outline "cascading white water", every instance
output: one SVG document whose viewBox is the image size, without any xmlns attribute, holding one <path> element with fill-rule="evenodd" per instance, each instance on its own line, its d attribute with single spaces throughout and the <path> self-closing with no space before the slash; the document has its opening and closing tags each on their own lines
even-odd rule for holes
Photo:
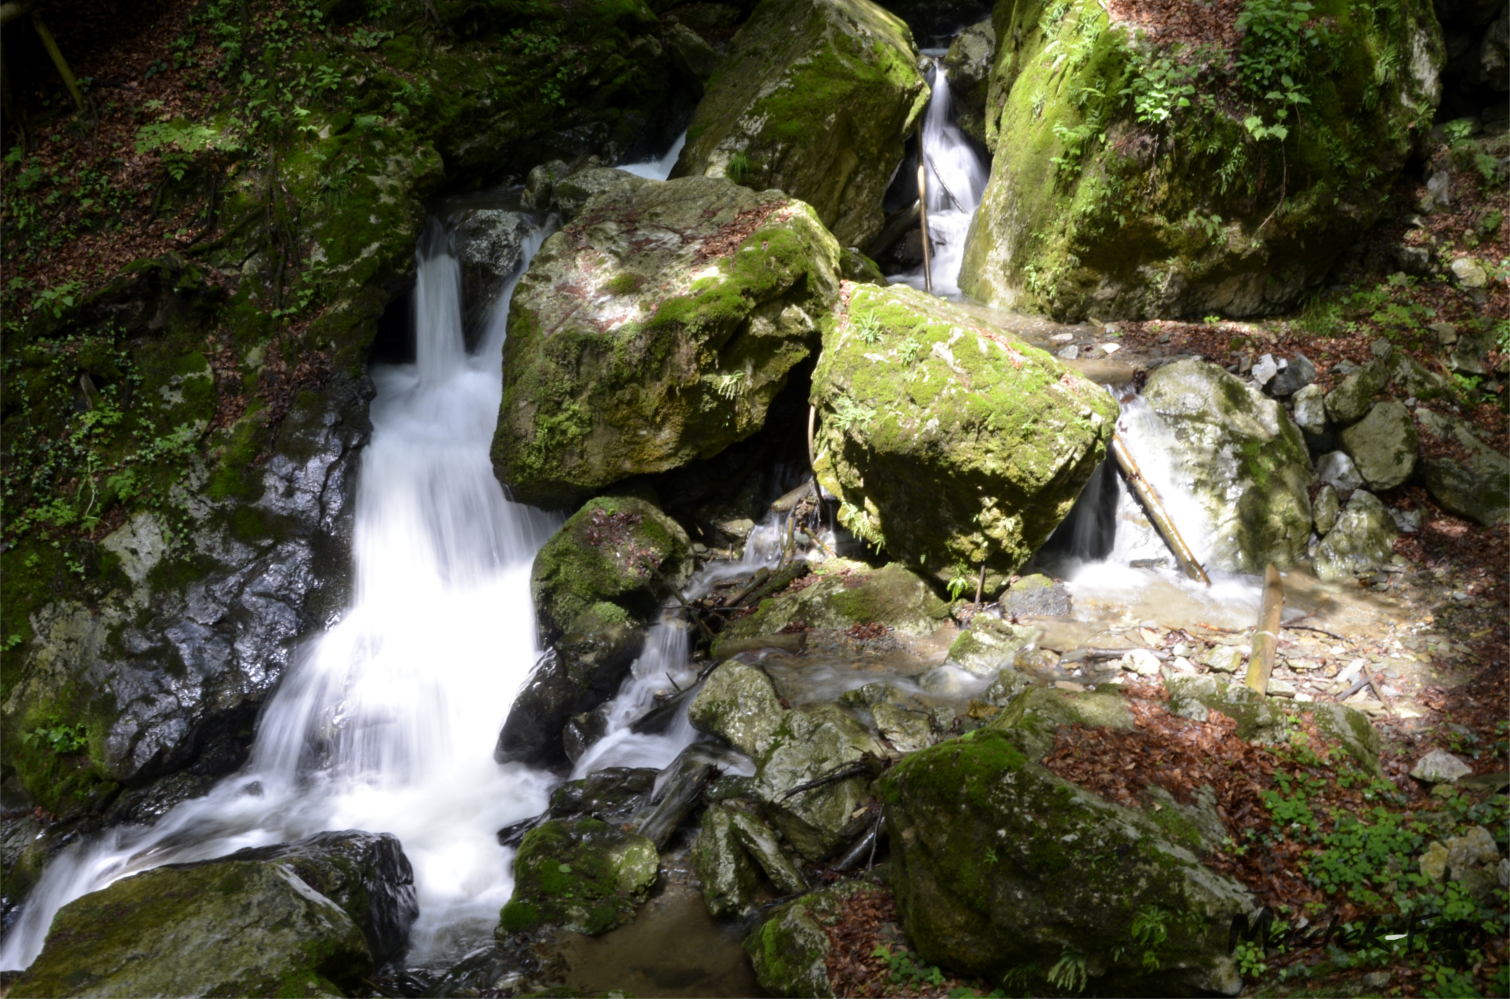
<svg viewBox="0 0 1510 1000">
<path fill-rule="evenodd" d="M 512 280 L 505 286 L 477 353 L 467 355 L 462 340 L 459 267 L 435 222 L 421 246 L 416 293 L 416 364 L 374 369 L 373 431 L 360 468 L 353 550 L 356 572 L 354 603 L 339 623 L 306 645 L 264 712 L 248 767 L 204 797 L 180 804 L 151 829 L 123 828 L 60 856 L 48 867 L 0 952 L 0 969 L 22 969 L 36 959 L 56 909 L 119 878 L 164 864 L 214 858 L 245 847 L 285 842 L 324 830 L 353 828 L 396 834 L 415 869 L 420 916 L 411 933 L 411 964 L 457 955 L 488 937 L 511 890 L 510 855 L 495 839 L 498 828 L 543 811 L 551 777 L 517 765 L 495 765 L 491 755 L 500 725 L 536 657 L 536 632 L 528 583 L 532 559 L 560 520 L 506 499 L 488 458 L 501 396 L 501 358 Z M 525 249 L 526 264 L 547 234 L 537 229 Z"/>
<path fill-rule="evenodd" d="M 630 727 L 656 705 L 657 700 L 695 684 L 699 669 L 707 664 L 692 662 L 690 625 L 674 603 L 663 610 L 661 620 L 651 628 L 643 650 L 614 699 L 608 705 L 605 733 L 574 766 L 573 779 L 607 767 L 665 767 L 698 738 L 683 705 L 662 733 L 635 733 Z M 708 563 L 692 577 L 683 593 L 689 601 L 699 599 L 727 580 L 748 576 L 763 567 L 775 568 L 781 557 L 791 515 L 771 515 L 752 532 L 738 561 Z M 796 557 L 814 561 L 822 557 L 820 551 L 798 552 Z M 834 543 L 831 533 L 821 540 L 832 550 Z"/>
<path fill-rule="evenodd" d="M 658 158 L 637 163 L 620 165 L 618 169 L 643 178 L 663 181 L 668 178 L 686 142 L 687 133 L 684 129 L 665 154 Z"/>
<path fill-rule="evenodd" d="M 960 295 L 958 282 L 968 232 L 988 180 L 989 170 L 966 135 L 952 121 L 952 99 L 944 66 L 937 62 L 930 100 L 924 118 L 922 143 L 926 174 L 926 201 L 931 251 L 931 274 L 933 291 L 940 295 Z M 924 285 L 924 273 L 921 269 L 890 279 L 922 289 Z"/>
</svg>

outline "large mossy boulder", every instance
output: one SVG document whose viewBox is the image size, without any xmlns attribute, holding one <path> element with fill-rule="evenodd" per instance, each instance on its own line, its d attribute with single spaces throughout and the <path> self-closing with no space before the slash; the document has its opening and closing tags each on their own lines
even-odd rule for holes
<svg viewBox="0 0 1510 1000">
<path fill-rule="evenodd" d="M 1149 377 L 1142 397 L 1170 430 L 1173 464 L 1208 520 L 1207 561 L 1218 569 L 1260 573 L 1268 563 L 1290 567 L 1305 559 L 1313 520 L 1308 492 L 1311 479 L 1310 457 L 1302 434 L 1278 403 L 1214 364 L 1188 359 L 1161 367 Z"/>
<path fill-rule="evenodd" d="M 500 478 L 518 500 L 544 506 L 569 505 L 616 481 L 641 473 L 662 472 L 714 454 L 759 430 L 793 367 L 812 355 L 839 295 L 841 249 L 808 206 L 773 191 L 757 193 L 727 180 L 699 177 L 627 186 L 589 199 L 574 222 L 548 238 L 518 286 L 511 303 L 500 417 L 491 455 Z"/>
<path fill-rule="evenodd" d="M 515 882 L 512 896 L 500 913 L 500 936 L 526 931 L 547 923 L 556 923 L 571 931 L 591 935 L 601 934 L 631 920 L 655 882 L 659 872 L 659 854 L 651 840 L 589 816 L 565 820 L 549 820 L 529 832 L 522 841 L 514 865 Z"/>
<path fill-rule="evenodd" d="M 1236 993 L 1242 984 L 1229 950 L 1234 923 L 1254 910 L 1254 901 L 1240 885 L 1205 868 L 1185 846 L 1170 839 L 1157 823 L 1141 812 L 1116 806 L 1055 776 L 1023 751 L 1011 730 L 987 729 L 911 754 L 880 781 L 895 870 L 893 883 L 906 932 L 924 961 L 969 974 L 998 978 L 1012 970 L 1041 982 L 1072 969 L 1080 985 L 1110 993 L 1151 990 L 1162 993 Z"/>
<path fill-rule="evenodd" d="M 370 970 L 373 960 L 362 931 L 341 907 L 312 888 L 295 873 L 292 863 L 223 860 L 218 862 L 160 868 L 124 879 L 64 906 L 55 917 L 42 953 L 9 992 L 10 997 L 158 997 L 343 996 L 342 986 L 359 986 L 358 978 Z"/>
<path fill-rule="evenodd" d="M 884 226 L 883 195 L 904 155 L 904 143 L 926 104 L 927 88 L 917 68 L 917 54 L 910 31 L 902 21 L 868 0 L 762 0 L 732 41 L 725 62 L 713 76 L 694 115 L 673 176 L 728 177 L 756 189 L 777 188 L 810 204 L 843 246 L 864 246 Z"/>
<path fill-rule="evenodd" d="M 1177 28 L 1152 40 L 1093 0 L 999 0 L 992 14 L 998 45 L 986 115 L 987 141 L 995 155 L 993 171 L 968 241 L 959 285 L 969 294 L 992 305 L 1048 313 L 1056 318 L 1250 315 L 1283 310 L 1322 280 L 1336 257 L 1370 226 L 1383 208 L 1378 186 L 1397 174 L 1430 127 L 1440 95 L 1444 45 L 1430 2 L 1406 0 L 1384 12 L 1360 0 L 1322 0 L 1308 16 L 1309 43 L 1288 5 L 1226 7 L 1188 43 Z M 1242 11 L 1251 21 L 1245 32 L 1233 22 Z"/>
<path fill-rule="evenodd" d="M 845 881 L 802 896 L 773 910 L 744 940 L 744 950 L 750 958 L 758 982 L 770 995 L 795 998 L 831 998 L 837 995 L 829 973 L 827 959 L 833 947 L 828 928 L 838 925 L 864 897 L 878 891 L 873 884 L 862 881 Z"/>
<path fill-rule="evenodd" d="M 812 400 L 819 413 L 814 467 L 821 484 L 842 501 L 838 518 L 859 537 L 942 582 L 975 582 L 984 563 L 989 593 L 1001 589 L 1063 519 L 1107 451 L 1118 410 L 1106 391 L 1005 331 L 991 327 L 968 311 L 905 286 L 854 288 L 845 322 L 825 332 L 823 352 L 814 375 Z"/>
</svg>

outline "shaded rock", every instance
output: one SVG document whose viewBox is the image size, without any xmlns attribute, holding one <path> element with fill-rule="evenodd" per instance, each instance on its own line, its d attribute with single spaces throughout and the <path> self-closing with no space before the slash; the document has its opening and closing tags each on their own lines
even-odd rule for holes
<svg viewBox="0 0 1510 1000">
<path fill-rule="evenodd" d="M 1351 457 L 1345 451 L 1336 451 L 1325 454 L 1316 461 L 1316 477 L 1322 483 L 1331 487 L 1342 495 L 1350 495 L 1365 484 L 1362 477 L 1359 473 Z"/>
<path fill-rule="evenodd" d="M 1069 617 L 1072 611 L 1072 599 L 1063 584 L 1038 573 L 1023 577 L 1012 584 L 999 602 L 1003 617 L 1031 616 L 1046 617 Z"/>
<path fill-rule="evenodd" d="M 1304 354 L 1299 354 L 1278 370 L 1274 377 L 1265 387 L 1267 392 L 1275 396 L 1290 396 L 1313 383 L 1317 373 L 1314 365 Z"/>
<path fill-rule="evenodd" d="M 1466 829 L 1462 835 L 1450 838 L 1446 842 L 1448 875 L 1461 881 L 1470 869 L 1496 863 L 1500 856 L 1496 842 L 1488 830 L 1481 826 L 1473 826 Z"/>
<path fill-rule="evenodd" d="M 619 169 L 597 166 L 573 172 L 555 182 L 552 192 L 552 204 L 562 215 L 566 222 L 574 221 L 593 198 L 602 195 L 601 201 L 617 197 L 631 197 L 633 190 L 654 183 Z"/>
<path fill-rule="evenodd" d="M 1269 562 L 1281 567 L 1298 564 L 1306 555 L 1312 519 L 1308 491 L 1311 476 L 1309 452 L 1299 431 L 1278 403 L 1212 363 L 1189 360 L 1163 366 L 1149 377 L 1142 396 L 1172 432 L 1178 450 L 1175 457 L 1194 496 L 1211 523 L 1209 564 L 1229 571 L 1260 572 Z"/>
<path fill-rule="evenodd" d="M 734 813 L 716 804 L 705 811 L 693 858 L 693 863 L 702 887 L 704 901 L 710 915 L 719 918 L 742 916 L 751 912 L 759 885 L 759 876 L 754 863 L 735 835 L 733 825 Z"/>
<path fill-rule="evenodd" d="M 354 986 L 374 962 L 362 932 L 342 908 L 307 885 L 287 863 L 221 860 L 193 865 L 166 866 L 127 878 L 71 902 L 57 912 L 41 955 L 8 992 L 13 997 L 112 996 L 342 996 L 342 986 Z"/>
<path fill-rule="evenodd" d="M 736 660 L 729 660 L 717 667 L 708 677 L 688 708 L 688 718 L 699 730 L 718 736 L 746 755 L 756 759 L 769 748 L 772 737 L 780 726 L 784 710 L 777 692 L 764 671 Z"/>
<path fill-rule="evenodd" d="M 1374 495 L 1362 490 L 1354 492 L 1333 528 L 1322 541 L 1315 559 L 1316 574 L 1323 581 L 1351 579 L 1366 575 L 1389 563 L 1393 556 L 1393 542 L 1399 533 L 1387 509 Z"/>
<path fill-rule="evenodd" d="M 808 206 L 771 191 L 758 194 L 726 180 L 700 177 L 617 188 L 589 198 L 575 221 L 546 240 L 512 298 L 499 423 L 491 451 L 496 471 L 517 500 L 543 506 L 566 506 L 631 475 L 662 472 L 714 454 L 758 431 L 789 373 L 818 346 L 818 329 L 838 299 L 840 248 Z"/>
<path fill-rule="evenodd" d="M 791 794 L 798 786 L 821 779 L 827 779 L 850 766 L 879 761 L 886 753 L 872 734 L 842 709 L 829 703 L 786 712 L 765 753 L 757 759 L 754 791 L 767 806 L 768 817 L 789 843 L 807 860 L 821 861 L 859 834 L 868 820 L 858 808 L 867 800 L 870 774 L 863 771 L 840 780 L 828 780 L 816 787 Z"/>
<path fill-rule="evenodd" d="M 1441 94 L 1442 35 L 1430 3 L 1414 0 L 1390 25 L 1351 23 L 1332 35 L 1333 52 L 1348 52 L 1345 69 L 1316 52 L 1307 55 L 1306 79 L 1324 82 L 1334 120 L 1359 126 L 1342 139 L 1291 132 L 1291 164 L 1298 156 L 1317 167 L 1302 182 L 1291 172 L 1289 192 L 1297 199 L 1281 230 L 1262 225 L 1274 207 L 1246 194 L 1283 164 L 1266 152 L 1235 165 L 1228 151 L 1248 137 L 1227 111 L 1192 101 L 1187 109 L 1165 104 L 1169 117 L 1158 126 L 1177 149 L 1203 150 L 1172 159 L 1159 148 L 1137 103 L 1107 81 L 1137 78 L 1141 67 L 1180 56 L 1169 44 L 1149 39 L 1134 45 L 1115 44 L 1107 15 L 1097 0 L 1075 0 L 1066 6 L 1039 1 L 997 6 L 993 20 L 999 39 L 985 113 L 987 142 L 995 156 L 990 182 L 974 222 L 959 280 L 964 292 L 987 304 L 1076 321 L 1090 314 L 1129 318 L 1273 315 L 1323 281 L 1336 257 L 1360 237 L 1385 208 L 1379 198 L 1354 196 L 1341 211 L 1329 192 L 1370 190 L 1366 176 L 1396 176 L 1415 150 L 1415 133 L 1433 113 Z M 1223 193 L 1211 180 L 1224 169 L 1243 178 Z M 1371 91 L 1387 73 L 1387 96 Z"/>
<path fill-rule="evenodd" d="M 495 747 L 494 758 L 500 763 L 515 761 L 541 763 L 565 756 L 563 733 L 568 720 L 611 695 L 644 645 L 644 630 L 606 623 L 591 633 L 572 633 L 557 640 L 554 648 L 543 653 L 511 706 Z"/>
<path fill-rule="evenodd" d="M 883 227 L 882 196 L 902 159 L 904 138 L 923 110 L 928 91 L 918 71 L 912 35 L 901 21 L 868 0 L 762 0 L 730 44 L 725 61 L 711 80 L 688 128 L 688 138 L 672 176 L 728 177 L 757 190 L 777 188 L 812 205 L 821 221 L 844 246 L 863 246 Z"/>
<path fill-rule="evenodd" d="M 1423 433 L 1454 443 L 1461 458 L 1450 455 L 1422 459 L 1422 477 L 1429 491 L 1445 509 L 1488 526 L 1510 522 L 1510 459 L 1481 440 L 1467 423 L 1457 418 L 1418 407 L 1416 418 Z"/>
<path fill-rule="evenodd" d="M 1326 415 L 1337 424 L 1346 425 L 1353 423 L 1366 415 L 1375 398 L 1388 384 L 1391 367 L 1387 358 L 1375 358 L 1348 376 L 1325 396 Z"/>
<path fill-rule="evenodd" d="M 549 820 L 528 833 L 521 844 L 514 865 L 515 886 L 509 902 L 501 909 L 499 936 L 530 930 L 545 923 L 559 923 L 567 930 L 590 935 L 603 933 L 630 920 L 654 884 L 659 873 L 659 856 L 653 843 L 641 835 L 626 832 L 592 817 L 567 820 Z"/>
<path fill-rule="evenodd" d="M 985 109 L 991 70 L 995 57 L 996 41 L 994 28 L 989 18 L 963 29 L 951 42 L 942 64 L 947 73 L 950 93 L 954 101 L 957 126 L 983 147 L 986 141 Z"/>
<path fill-rule="evenodd" d="M 351 830 L 323 832 L 288 844 L 242 850 L 220 860 L 281 862 L 309 886 L 341 908 L 363 933 L 373 958 L 380 963 L 399 956 L 407 945 L 409 929 L 419 913 L 412 867 L 395 835 Z"/>
<path fill-rule="evenodd" d="M 1433 784 L 1456 782 L 1459 778 L 1472 774 L 1472 769 L 1451 753 L 1440 749 L 1434 749 L 1422 757 L 1412 769 L 1411 776 L 1419 780 Z"/>
<path fill-rule="evenodd" d="M 681 23 L 673 23 L 665 28 L 664 40 L 678 67 L 686 76 L 705 86 L 722 61 L 720 54 L 706 41 L 692 29 Z"/>
<path fill-rule="evenodd" d="M 1015 653 L 1026 645 L 1036 641 L 1042 634 L 1042 630 L 1031 626 L 1015 625 L 1001 619 L 977 616 L 966 630 L 962 631 L 949 648 L 948 662 L 979 676 L 984 676 L 1011 665 Z"/>
<path fill-rule="evenodd" d="M 1042 980 L 1067 951 L 1080 955 L 1086 976 L 1101 989 L 1119 992 L 1156 979 L 1162 991 L 1206 991 L 1235 994 L 1242 983 L 1228 949 L 1232 927 L 1254 909 L 1253 899 L 1238 883 L 1209 871 L 1143 813 L 1117 807 L 1058 778 L 1023 752 L 1012 730 L 992 727 L 909 756 L 879 782 L 896 870 L 892 880 L 908 937 L 923 960 L 969 974 L 998 977 L 1014 967 Z M 1187 918 L 1167 925 L 1168 936 L 1152 949 L 1133 937 L 1133 914 L 1153 906 Z M 1090 857 L 1117 858 L 1116 864 L 1085 864 Z"/>
<path fill-rule="evenodd" d="M 1338 495 L 1334 487 L 1329 484 L 1324 484 L 1318 492 L 1312 506 L 1315 529 L 1318 535 L 1325 536 L 1334 526 L 1340 510 Z"/>
<path fill-rule="evenodd" d="M 846 323 L 827 329 L 811 395 L 821 423 L 815 440 L 815 472 L 823 486 L 842 500 L 838 519 L 860 538 L 945 584 L 960 579 L 972 593 L 983 562 L 987 567 L 986 593 L 997 593 L 1061 522 L 1106 452 L 1117 410 L 1114 400 L 1102 389 L 1006 331 L 989 329 L 975 314 L 906 286 L 855 288 Z"/>
<path fill-rule="evenodd" d="M 563 750 L 568 760 L 575 764 L 584 756 L 589 748 L 606 734 L 607 726 L 607 715 L 601 707 L 592 711 L 582 713 L 572 716 L 563 729 L 562 736 Z"/>
<path fill-rule="evenodd" d="M 836 995 L 828 974 L 827 958 L 831 949 L 830 939 L 825 927 L 838 923 L 848 909 L 852 896 L 869 890 L 864 882 L 840 882 L 780 906 L 745 938 L 744 949 L 750 958 L 759 984 L 773 995 L 794 998 L 831 998 Z"/>
<path fill-rule="evenodd" d="M 659 772 L 655 768 L 608 767 L 591 773 L 584 778 L 564 782 L 552 791 L 546 815 L 550 819 L 571 819 L 587 816 L 617 827 L 631 820 L 649 805 Z"/>
<path fill-rule="evenodd" d="M 733 814 L 731 822 L 735 838 L 765 873 L 780 896 L 786 896 L 804 892 L 808 889 L 807 881 L 793 862 L 782 849 L 773 831 L 749 813 L 738 812 Z"/>
<path fill-rule="evenodd" d="M 1343 448 L 1353 459 L 1359 473 L 1370 488 L 1378 490 L 1390 489 L 1404 483 L 1415 469 L 1419 448 L 1419 439 L 1410 412 L 1399 402 L 1389 400 L 1376 403 L 1363 419 L 1342 431 L 1340 437 Z"/>
<path fill-rule="evenodd" d="M 476 338 L 505 283 L 519 271 L 524 262 L 525 239 L 537 228 L 535 222 L 524 213 L 498 209 L 472 209 L 454 227 L 455 250 L 462 277 L 463 325 L 470 343 Z"/>
<path fill-rule="evenodd" d="M 1292 399 L 1294 407 L 1293 414 L 1294 421 L 1307 435 L 1318 436 L 1324 433 L 1327 427 L 1324 403 L 1325 393 L 1320 386 L 1313 383 L 1296 392 Z"/>
<path fill-rule="evenodd" d="M 823 566 L 826 575 L 796 593 L 762 600 L 754 613 L 725 627 L 713 649 L 716 657 L 721 643 L 776 633 L 795 622 L 805 622 L 808 628 L 843 630 L 855 625 L 883 624 L 900 635 L 929 635 L 949 620 L 948 607 L 921 576 L 905 565 L 893 562 L 876 571 L 861 563 L 843 566 L 851 572 L 839 573 L 840 564 L 832 560 Z"/>
<path fill-rule="evenodd" d="M 1409 356 L 1402 354 L 1397 360 L 1391 381 L 1398 389 L 1419 401 L 1426 401 L 1439 398 L 1450 393 L 1452 387 L 1444 377 L 1426 368 Z"/>
</svg>

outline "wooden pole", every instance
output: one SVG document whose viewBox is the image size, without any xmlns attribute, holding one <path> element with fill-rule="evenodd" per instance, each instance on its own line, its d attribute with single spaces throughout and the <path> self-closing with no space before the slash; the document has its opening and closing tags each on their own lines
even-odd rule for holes
<svg viewBox="0 0 1510 1000">
<path fill-rule="evenodd" d="M 1245 681 L 1246 685 L 1262 695 L 1266 693 L 1275 658 L 1283 603 L 1283 588 L 1280 576 L 1275 566 L 1271 562 L 1266 568 L 1261 608 L 1257 631 L 1255 631 Z"/>
<path fill-rule="evenodd" d="M 1143 475 L 1119 434 L 1114 434 L 1112 445 L 1115 458 L 1156 528 L 1164 539 L 1187 575 L 1210 586 L 1210 579 L 1168 516 L 1156 491 Z"/>
<path fill-rule="evenodd" d="M 975 602 L 977 606 L 981 605 L 983 598 L 983 591 L 986 574 L 986 565 L 983 561 L 978 581 Z"/>
<path fill-rule="evenodd" d="M 84 96 L 72 72 L 68 66 L 55 40 L 38 13 L 34 10 L 30 15 L 36 31 L 77 106 L 80 114 L 86 110 Z"/>
<path fill-rule="evenodd" d="M 921 119 L 917 128 L 916 139 L 918 164 L 917 169 L 921 230 L 921 238 L 925 291 L 932 292 L 931 274 L 931 251 L 926 202 L 927 198 L 926 165 L 923 150 L 923 129 Z"/>
</svg>

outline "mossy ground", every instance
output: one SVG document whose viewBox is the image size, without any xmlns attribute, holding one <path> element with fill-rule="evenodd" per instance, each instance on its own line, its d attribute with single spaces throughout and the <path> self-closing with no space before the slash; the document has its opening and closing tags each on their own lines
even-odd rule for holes
<svg viewBox="0 0 1510 1000">
<path fill-rule="evenodd" d="M 590 816 L 571 820 L 551 820 L 530 831 L 521 844 L 514 864 L 515 886 L 512 897 L 500 912 L 500 936 L 530 930 L 544 923 L 562 923 L 582 934 L 599 935 L 633 918 L 634 913 L 657 878 L 660 860 L 653 844 L 642 836 L 626 833 Z"/>
</svg>

